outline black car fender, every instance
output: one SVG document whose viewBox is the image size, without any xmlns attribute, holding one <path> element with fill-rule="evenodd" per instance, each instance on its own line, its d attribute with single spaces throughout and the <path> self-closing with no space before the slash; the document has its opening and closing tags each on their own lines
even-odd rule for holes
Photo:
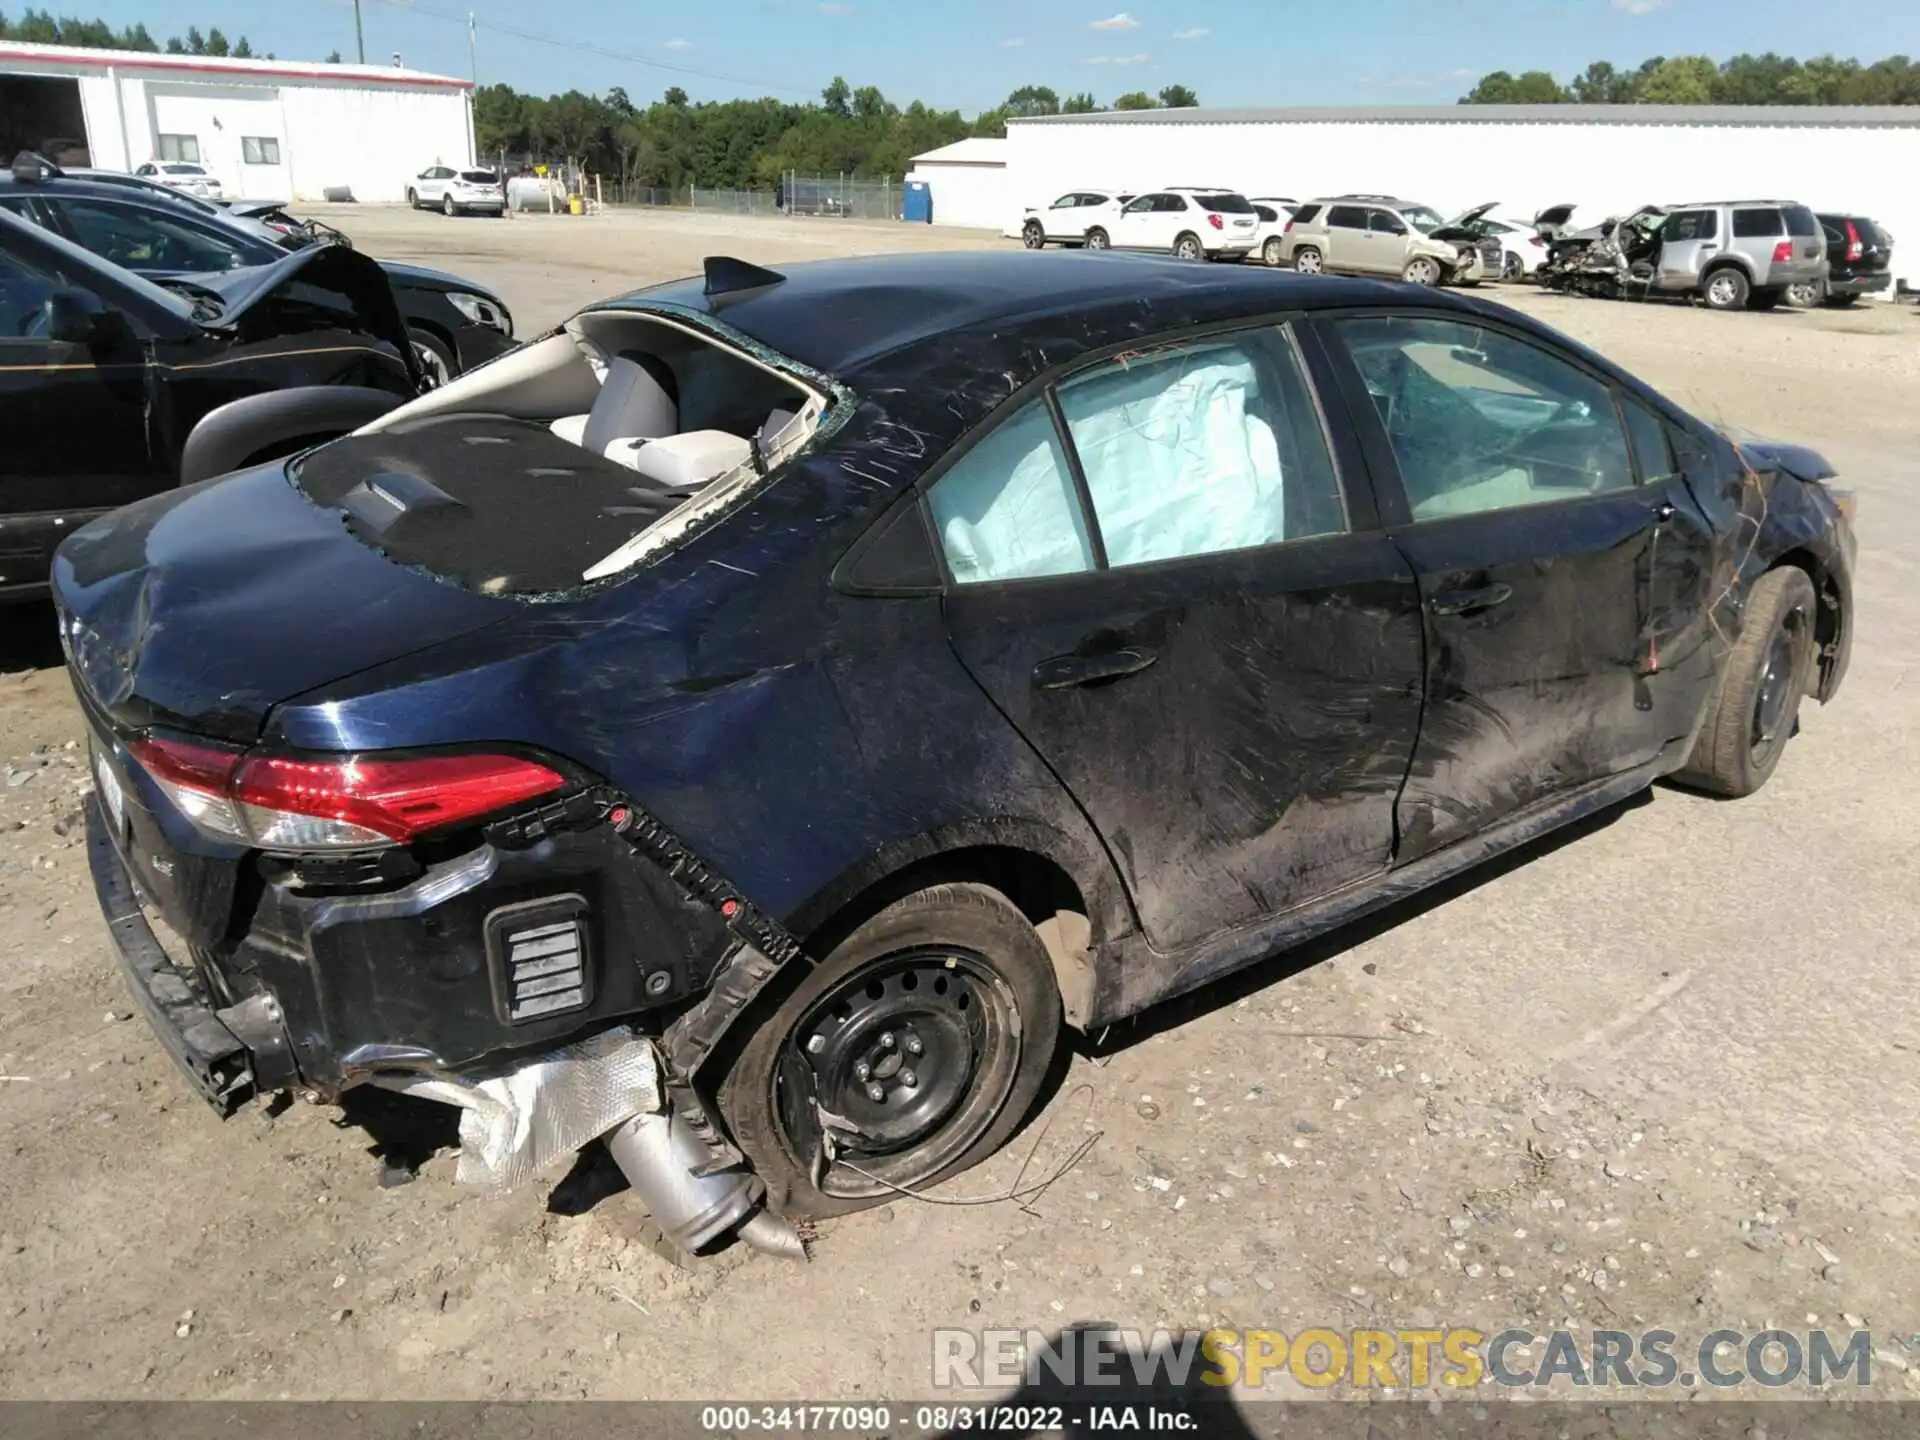
<svg viewBox="0 0 1920 1440">
<path fill-rule="evenodd" d="M 368 387 L 312 385 L 264 393 L 229 402 L 207 413 L 194 427 L 182 448 L 180 483 L 190 484 L 267 460 L 287 455 L 349 433 L 407 402 L 408 397 Z"/>
</svg>

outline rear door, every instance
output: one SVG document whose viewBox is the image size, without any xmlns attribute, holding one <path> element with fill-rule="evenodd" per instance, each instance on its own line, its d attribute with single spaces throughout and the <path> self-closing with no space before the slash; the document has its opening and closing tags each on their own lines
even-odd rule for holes
<svg viewBox="0 0 1920 1440">
<path fill-rule="evenodd" d="M 1331 268 L 1364 272 L 1368 267 L 1366 258 L 1368 238 L 1366 208 L 1361 206 L 1336 204 L 1329 207 L 1326 220 L 1326 265 Z"/>
<path fill-rule="evenodd" d="M 1323 321 L 1328 339 L 1354 366 L 1349 376 L 1389 532 L 1419 576 L 1427 630 L 1426 709 L 1399 814 L 1401 863 L 1461 840 L 1534 806 L 1658 759 L 1688 735 L 1713 673 L 1706 609 L 1712 550 L 1710 530 L 1671 462 L 1648 441 L 1644 484 L 1614 386 L 1545 342 L 1484 324 L 1409 312 L 1345 316 Z"/>
<path fill-rule="evenodd" d="M 969 671 L 1072 792 L 1104 838 L 1154 947 L 1172 950 L 1292 907 L 1384 869 L 1392 860 L 1394 805 L 1417 733 L 1422 639 L 1418 597 L 1410 565 L 1380 530 L 1347 422 L 1320 412 L 1293 329 L 1273 324 L 1179 343 L 1145 345 L 1088 366 L 1014 408 L 934 480 L 928 502 L 950 574 L 945 613 L 952 645 Z"/>
<path fill-rule="evenodd" d="M 1723 238 L 1718 233 L 1718 211 L 1711 209 L 1676 211 L 1667 217 L 1661 228 L 1661 243 L 1656 267 L 1658 288 L 1669 290 L 1688 290 L 1698 284 L 1701 274 L 1714 255 L 1720 250 Z"/>
</svg>

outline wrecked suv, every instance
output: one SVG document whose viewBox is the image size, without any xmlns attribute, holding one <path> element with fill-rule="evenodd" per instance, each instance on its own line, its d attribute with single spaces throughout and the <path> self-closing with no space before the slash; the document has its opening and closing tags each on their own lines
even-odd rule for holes
<svg viewBox="0 0 1920 1440">
<path fill-rule="evenodd" d="M 83 528 L 57 554 L 53 589 L 98 783 L 87 809 L 92 874 L 134 997 L 191 1082 L 222 1111 L 261 1091 L 381 1086 L 461 1107 L 462 1178 L 515 1179 L 602 1138 L 676 1254 L 739 1236 L 766 1251 L 800 1254 L 805 1219 L 851 1211 L 956 1174 L 996 1151 L 1037 1098 L 1064 1031 L 1098 1029 L 1673 776 L 1725 795 L 1750 793 L 1774 770 L 1805 696 L 1835 695 L 1853 635 L 1850 502 L 1816 454 L 1728 440 L 1594 354 L 1504 308 L 1436 291 L 1098 256 L 1016 253 L 828 261 L 775 272 L 715 259 L 704 276 L 615 299 L 324 447 L 144 501 Z"/>
<path fill-rule="evenodd" d="M 1397 277 L 1412 283 L 1473 285 L 1502 276 L 1503 251 L 1498 240 L 1483 234 L 1476 224 L 1497 202 L 1474 208 L 1448 222 L 1428 206 L 1380 195 L 1342 195 L 1301 205 L 1284 226 L 1278 262 L 1303 273 L 1338 273 Z"/>
</svg>

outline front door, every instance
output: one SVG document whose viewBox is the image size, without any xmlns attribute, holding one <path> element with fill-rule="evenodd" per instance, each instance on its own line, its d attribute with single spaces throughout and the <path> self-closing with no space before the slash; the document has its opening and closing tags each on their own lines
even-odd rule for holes
<svg viewBox="0 0 1920 1440">
<path fill-rule="evenodd" d="M 968 670 L 1072 792 L 1104 839 L 1153 946 L 1168 951 L 1261 919 L 1382 871 L 1392 860 L 1394 805 L 1417 733 L 1422 635 L 1413 571 L 1378 526 L 1358 455 L 1344 442 L 1335 462 L 1290 328 L 1269 326 L 1133 351 L 1080 371 L 998 424 L 933 485 L 928 499 L 952 577 L 945 608 L 952 645 Z"/>
<path fill-rule="evenodd" d="M 157 482 L 148 439 L 148 374 L 143 350 L 133 337 L 95 346 L 53 340 L 46 334 L 45 300 L 72 279 L 24 256 L 0 247 L 0 440 L 0 594 L 31 593 L 46 583 L 53 550 L 79 523 L 150 493 Z"/>
<path fill-rule="evenodd" d="M 1373 410 L 1367 425 L 1370 454 L 1391 534 L 1419 576 L 1427 623 L 1426 703 L 1419 741 L 1399 808 L 1401 863 L 1472 835 L 1540 802 L 1646 764 L 1687 734 L 1712 675 L 1707 595 L 1711 566 L 1711 532 L 1670 463 L 1650 457 L 1642 484 L 1614 387 L 1541 344 L 1480 324 L 1409 314 L 1340 317 L 1323 322 L 1329 343 L 1349 355 Z"/>
<path fill-rule="evenodd" d="M 1408 227 L 1405 221 L 1390 211 L 1375 208 L 1368 211 L 1367 269 L 1372 273 L 1400 275 L 1403 271 L 1408 257 Z"/>
<path fill-rule="evenodd" d="M 1659 288 L 1666 290 L 1690 289 L 1697 284 L 1704 269 L 1721 247 L 1722 239 L 1717 232 L 1718 212 L 1712 209 L 1674 212 L 1660 226 L 1660 243 L 1656 266 Z"/>
<path fill-rule="evenodd" d="M 1112 239 L 1116 247 L 1132 249 L 1161 249 L 1160 232 L 1165 229 L 1164 217 L 1159 211 L 1159 203 L 1164 197 L 1155 193 L 1137 197 L 1126 205 L 1116 219 Z"/>
</svg>

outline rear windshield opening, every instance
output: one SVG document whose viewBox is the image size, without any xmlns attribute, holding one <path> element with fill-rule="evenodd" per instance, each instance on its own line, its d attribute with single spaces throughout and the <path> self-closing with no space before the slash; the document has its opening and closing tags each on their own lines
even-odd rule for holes
<svg viewBox="0 0 1920 1440">
<path fill-rule="evenodd" d="M 339 511 L 355 537 L 401 563 L 417 565 L 485 594 L 555 593 L 623 572 L 662 552 L 758 492 L 809 440 L 829 407 L 826 391 L 681 320 L 634 311 L 606 310 L 580 314 L 562 331 L 493 362 L 308 455 L 293 471 L 296 485 L 316 504 Z"/>
<path fill-rule="evenodd" d="M 1204 209 L 1212 213 L 1255 214 L 1253 205 L 1243 196 L 1236 194 L 1212 194 L 1196 196 L 1196 201 Z"/>
<path fill-rule="evenodd" d="M 1786 222 L 1787 233 L 1796 237 L 1812 237 L 1821 233 L 1816 216 L 1808 208 L 1801 206 L 1789 206 L 1784 211 Z"/>
<path fill-rule="evenodd" d="M 498 177 L 494 172 L 481 170 L 460 171 L 460 178 L 471 183 L 486 185 L 493 185 L 498 183 Z"/>
</svg>

